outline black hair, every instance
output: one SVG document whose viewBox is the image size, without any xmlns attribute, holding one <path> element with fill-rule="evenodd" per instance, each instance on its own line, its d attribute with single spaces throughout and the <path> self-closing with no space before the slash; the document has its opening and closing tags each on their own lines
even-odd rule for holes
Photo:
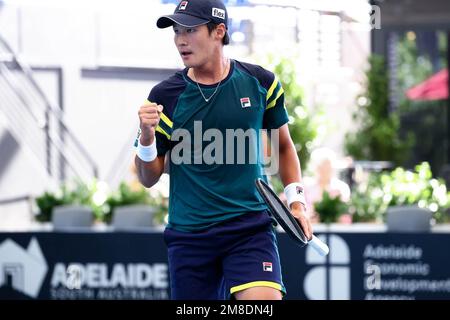
<svg viewBox="0 0 450 320">
<path fill-rule="evenodd" d="M 209 34 L 211 34 L 211 32 L 217 28 L 218 24 L 217 24 L 213 22 L 208 22 L 206 25 L 208 29 Z M 229 44 L 230 41 L 229 36 L 227 31 L 222 39 L 222 44 L 225 45 Z"/>
</svg>

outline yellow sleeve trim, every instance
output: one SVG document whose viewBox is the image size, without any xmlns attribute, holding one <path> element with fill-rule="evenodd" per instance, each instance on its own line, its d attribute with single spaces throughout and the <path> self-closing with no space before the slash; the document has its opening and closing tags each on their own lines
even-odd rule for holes
<svg viewBox="0 0 450 320">
<path fill-rule="evenodd" d="M 254 287 L 269 287 L 282 291 L 282 288 L 280 284 L 274 282 L 266 281 L 254 281 L 256 282 L 252 282 L 237 286 L 233 287 L 230 289 L 230 293 L 233 294 L 239 291 Z"/>
<path fill-rule="evenodd" d="M 170 135 L 163 129 L 158 125 L 155 130 L 155 131 L 159 132 L 164 135 L 170 140 Z"/>
<path fill-rule="evenodd" d="M 171 128 L 173 127 L 173 123 L 165 114 L 161 112 L 160 117 L 160 119 L 164 121 L 166 124 L 167 125 Z"/>
<path fill-rule="evenodd" d="M 267 93 L 266 100 L 267 102 L 271 96 L 273 93 L 273 92 L 277 86 L 278 84 L 278 79 L 275 77 L 273 82 Z"/>
<path fill-rule="evenodd" d="M 277 99 L 284 93 L 284 89 L 282 88 L 281 87 L 277 94 L 276 98 L 266 107 L 266 110 L 271 108 L 275 106 Z"/>
<path fill-rule="evenodd" d="M 160 119 L 164 121 L 166 124 L 167 125 L 171 128 L 173 127 L 173 122 L 162 112 L 161 111 L 160 118 Z M 147 99 L 145 102 L 145 104 L 152 103 L 152 102 Z"/>
</svg>

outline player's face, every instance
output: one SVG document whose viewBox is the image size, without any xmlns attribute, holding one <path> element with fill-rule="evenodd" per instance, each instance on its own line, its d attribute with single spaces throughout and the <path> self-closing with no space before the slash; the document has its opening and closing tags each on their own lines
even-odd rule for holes
<svg viewBox="0 0 450 320">
<path fill-rule="evenodd" d="M 207 26 L 203 25 L 195 27 L 185 27 L 175 24 L 174 25 L 173 29 L 174 31 L 174 41 L 176 46 L 185 66 L 188 67 L 198 67 L 204 65 L 213 55 L 215 51 L 214 49 L 216 45 L 212 34 L 209 34 Z"/>
</svg>

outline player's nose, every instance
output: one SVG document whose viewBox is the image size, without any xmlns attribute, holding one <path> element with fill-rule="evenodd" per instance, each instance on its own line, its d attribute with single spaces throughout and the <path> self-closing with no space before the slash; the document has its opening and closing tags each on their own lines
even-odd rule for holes
<svg viewBox="0 0 450 320">
<path fill-rule="evenodd" d="M 182 34 L 184 33 L 180 33 L 175 36 L 175 43 L 179 50 L 181 50 L 179 49 L 188 45 L 187 40 L 187 38 Z"/>
</svg>

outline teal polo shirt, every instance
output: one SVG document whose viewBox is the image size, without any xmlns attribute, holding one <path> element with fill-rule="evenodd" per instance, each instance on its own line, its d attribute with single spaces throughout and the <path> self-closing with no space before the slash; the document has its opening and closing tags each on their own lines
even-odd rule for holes
<svg viewBox="0 0 450 320">
<path fill-rule="evenodd" d="M 229 74 L 219 85 L 199 85 L 187 76 L 188 68 L 182 70 L 153 87 L 148 97 L 150 101 L 164 106 L 160 122 L 156 130 L 156 136 L 158 156 L 162 156 L 169 152 L 171 156 L 170 169 L 169 228 L 189 232 L 201 230 L 240 215 L 263 210 L 267 208 L 255 187 L 255 179 L 260 178 L 267 180 L 263 167 L 263 152 L 260 129 L 277 129 L 288 122 L 288 116 L 284 104 L 284 92 L 280 82 L 272 73 L 257 65 L 231 60 Z M 217 90 L 209 102 L 205 101 L 200 92 L 209 98 Z"/>
</svg>

